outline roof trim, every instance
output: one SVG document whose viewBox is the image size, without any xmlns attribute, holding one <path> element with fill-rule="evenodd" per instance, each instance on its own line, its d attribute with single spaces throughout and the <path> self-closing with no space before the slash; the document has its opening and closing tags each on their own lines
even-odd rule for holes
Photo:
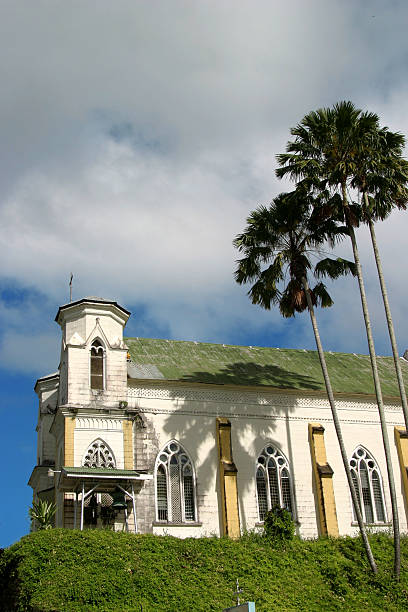
<svg viewBox="0 0 408 612">
<path fill-rule="evenodd" d="M 323 397 L 327 398 L 327 393 L 325 389 L 318 389 L 314 390 L 285 387 L 277 387 L 269 385 L 241 385 L 229 383 L 219 383 L 188 381 L 181 379 L 142 379 L 128 378 L 129 381 L 140 386 L 163 386 L 209 389 L 217 388 L 220 390 L 224 390 L 239 392 L 243 391 L 257 393 L 264 393 L 264 392 L 281 395 L 289 395 L 313 397 Z M 341 400 L 355 399 L 364 401 L 377 399 L 375 393 L 333 391 L 334 396 Z M 399 395 L 383 395 L 383 399 L 389 403 L 399 404 L 401 400 Z"/>
<path fill-rule="evenodd" d="M 104 473 L 102 468 L 66 467 L 61 467 L 61 475 L 67 478 L 87 479 L 98 480 L 149 480 L 153 479 L 153 475 L 145 473 L 145 471 L 141 470 L 108 469 Z"/>
<path fill-rule="evenodd" d="M 35 391 L 38 384 L 42 382 L 50 381 L 54 379 L 59 379 L 60 375 L 59 372 L 57 372 L 38 378 L 34 386 L 34 391 Z"/>
<path fill-rule="evenodd" d="M 62 311 L 67 309 L 84 303 L 99 304 L 112 305 L 114 306 L 127 315 L 130 316 L 130 311 L 119 305 L 116 301 L 100 299 L 96 299 L 91 297 L 87 298 L 83 298 L 66 304 L 59 307 L 55 320 L 57 322 Z"/>
</svg>

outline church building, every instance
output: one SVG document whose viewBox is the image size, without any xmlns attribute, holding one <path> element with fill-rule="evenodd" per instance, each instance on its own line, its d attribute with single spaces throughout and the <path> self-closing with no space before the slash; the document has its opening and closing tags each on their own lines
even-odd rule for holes
<svg viewBox="0 0 408 612">
<path fill-rule="evenodd" d="M 357 534 L 357 526 L 316 351 L 312 351 L 124 337 L 124 329 L 130 313 L 116 302 L 95 297 L 89 297 L 60 306 L 56 318 L 62 333 L 60 361 L 57 372 L 40 378 L 34 387 L 39 398 L 37 461 L 29 481 L 35 498 L 56 502 L 55 524 L 59 527 L 83 529 L 104 527 L 138 533 L 168 534 L 180 537 L 223 535 L 237 537 L 246 531 L 260 528 L 269 509 L 277 504 L 287 508 L 293 516 L 298 534 L 306 538 Z M 353 479 L 365 521 L 371 528 L 389 530 L 391 522 L 391 508 L 385 459 L 368 355 L 328 353 L 327 359 Z M 408 435 L 405 430 L 392 357 L 378 357 L 398 500 L 401 530 L 407 531 L 408 472 Z M 408 362 L 401 357 L 403 372 L 408 381 Z"/>
</svg>

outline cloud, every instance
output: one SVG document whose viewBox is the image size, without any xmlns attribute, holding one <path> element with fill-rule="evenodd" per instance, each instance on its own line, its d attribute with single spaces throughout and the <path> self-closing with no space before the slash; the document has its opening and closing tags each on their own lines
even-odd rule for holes
<svg viewBox="0 0 408 612">
<path fill-rule="evenodd" d="M 394 2 L 392 11 L 380 1 L 368 4 L 293 1 L 289 7 L 261 0 L 254 9 L 253 2 L 192 3 L 181 0 L 166 4 L 124 1 L 116 5 L 109 2 L 8 3 L 0 24 L 2 52 L 0 56 L 0 123 L 3 136 L 0 143 L 0 256 L 2 263 L 0 281 L 42 293 L 46 307 L 34 309 L 30 327 L 22 306 L 8 311 L 2 334 L 1 362 L 27 369 L 34 366 L 18 357 L 22 345 L 48 347 L 59 331 L 50 331 L 53 308 L 66 300 L 69 274 L 74 271 L 74 297 L 98 293 L 119 300 L 141 316 L 128 324 L 132 333 L 218 341 L 308 346 L 314 345 L 307 318 L 297 318 L 295 323 L 282 320 L 277 312 L 265 313 L 249 304 L 244 288 L 235 287 L 232 272 L 237 255 L 231 245 L 233 237 L 244 228 L 247 213 L 261 203 L 267 203 L 288 185 L 274 179 L 275 155 L 283 150 L 290 130 L 308 110 L 350 97 L 358 105 L 380 113 L 383 123 L 408 133 L 405 41 L 406 2 Z M 357 296 L 347 280 L 335 287 L 336 308 L 320 314 L 328 348 L 365 350 Z M 403 338 L 408 332 L 404 314 L 407 295 L 395 253 L 404 253 L 408 217 L 394 214 L 379 230 L 392 305 Z M 361 230 L 360 239 L 380 347 L 385 351 L 386 339 L 367 234 Z M 49 367 L 45 352 L 40 359 Z"/>
<path fill-rule="evenodd" d="M 60 346 L 58 329 L 51 315 L 54 311 L 52 303 L 44 296 L 35 291 L 20 292 L 15 287 L 10 287 L 1 294 L 0 301 L 0 319 L 2 323 L 0 331 L 0 367 L 6 370 L 28 373 L 32 375 L 39 376 L 55 371 L 58 367 Z"/>
</svg>

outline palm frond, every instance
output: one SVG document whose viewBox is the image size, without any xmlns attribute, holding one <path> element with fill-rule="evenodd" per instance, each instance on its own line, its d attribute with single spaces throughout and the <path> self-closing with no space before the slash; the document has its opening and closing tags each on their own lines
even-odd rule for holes
<svg viewBox="0 0 408 612">
<path fill-rule="evenodd" d="M 335 259 L 329 258 L 323 259 L 317 263 L 314 269 L 314 273 L 317 278 L 328 277 L 331 279 L 336 279 L 347 274 L 356 275 L 356 267 L 355 263 L 345 259 L 339 257 Z"/>
<path fill-rule="evenodd" d="M 316 304 L 323 308 L 330 307 L 333 305 L 333 301 L 327 290 L 325 285 L 323 283 L 319 283 L 312 289 L 312 294 L 314 295 Z"/>
</svg>

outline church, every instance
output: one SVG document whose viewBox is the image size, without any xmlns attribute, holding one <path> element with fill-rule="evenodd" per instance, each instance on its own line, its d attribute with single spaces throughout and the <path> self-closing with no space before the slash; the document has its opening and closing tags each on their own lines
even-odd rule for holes
<svg viewBox="0 0 408 612">
<path fill-rule="evenodd" d="M 312 351 L 123 337 L 130 313 L 116 302 L 96 297 L 88 297 L 60 306 L 55 320 L 61 328 L 61 351 L 58 371 L 38 379 L 34 388 L 39 398 L 37 434 L 37 460 L 29 481 L 36 501 L 40 499 L 56 502 L 55 526 L 80 529 L 99 528 L 182 537 L 227 536 L 235 538 L 246 531 L 261 529 L 267 511 L 277 504 L 290 510 L 300 536 L 306 538 L 357 534 L 357 526 L 316 352 Z M 351 472 L 365 523 L 375 530 L 389 530 L 392 521 L 386 465 L 368 355 L 327 352 L 327 361 L 350 463 Z M 379 364 L 398 500 L 401 531 L 407 531 L 408 491 L 408 445 L 392 358 L 379 357 Z M 401 357 L 403 372 L 408 381 L 408 361 Z"/>
</svg>

